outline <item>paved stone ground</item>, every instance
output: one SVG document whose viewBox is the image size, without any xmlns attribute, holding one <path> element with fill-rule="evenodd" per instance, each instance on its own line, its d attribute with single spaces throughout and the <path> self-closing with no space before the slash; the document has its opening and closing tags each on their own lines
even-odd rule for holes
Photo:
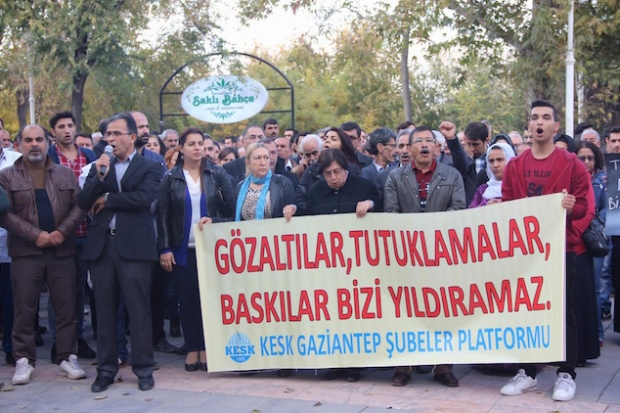
<svg viewBox="0 0 620 413">
<path fill-rule="evenodd" d="M 499 394 L 499 390 L 509 377 L 484 374 L 467 365 L 455 366 L 455 373 L 461 382 L 458 388 L 447 388 L 433 381 L 431 375 L 415 375 L 407 387 L 395 388 L 388 383 L 393 371 L 377 369 L 365 369 L 358 383 L 340 381 L 324 382 L 319 380 L 314 371 L 303 370 L 286 379 L 278 378 L 274 372 L 267 372 L 247 377 L 241 377 L 233 373 L 185 372 L 183 356 L 156 353 L 156 359 L 161 367 L 155 374 L 156 386 L 154 390 L 142 392 L 137 389 L 137 380 L 129 368 L 121 369 L 114 384 L 104 393 L 95 394 L 90 392 L 90 386 L 96 375 L 96 367 L 82 360 L 88 376 L 86 380 L 72 381 L 57 375 L 57 366 L 49 364 L 51 334 L 44 335 L 46 345 L 38 348 L 38 361 L 31 384 L 12 387 L 13 367 L 0 364 L 0 382 L 4 382 L 4 388 L 0 392 L 0 413 L 46 412 L 79 413 L 117 412 L 148 413 L 199 411 L 211 413 L 358 413 L 374 413 L 397 409 L 407 412 L 471 412 L 506 413 L 595 412 L 620 413 L 620 334 L 613 333 L 609 322 L 605 322 L 606 337 L 601 357 L 578 369 L 577 396 L 573 402 L 555 402 L 550 398 L 555 376 L 555 367 L 547 366 L 538 376 L 538 390 L 517 397 L 507 397 Z M 84 337 L 94 345 L 89 323 Z M 46 306 L 41 304 L 42 323 L 46 324 L 44 310 Z M 170 339 L 177 345 L 182 343 L 182 339 Z"/>
</svg>

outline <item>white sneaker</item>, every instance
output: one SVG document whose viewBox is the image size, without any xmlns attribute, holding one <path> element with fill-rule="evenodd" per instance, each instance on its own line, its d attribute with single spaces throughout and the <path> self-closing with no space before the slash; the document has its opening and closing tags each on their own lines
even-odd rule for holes
<svg viewBox="0 0 620 413">
<path fill-rule="evenodd" d="M 576 384 L 570 374 L 562 372 L 558 374 L 558 379 L 555 381 L 552 399 L 558 401 L 569 401 L 574 399 L 576 391 Z"/>
<path fill-rule="evenodd" d="M 58 375 L 65 376 L 70 379 L 74 380 L 86 378 L 86 374 L 85 372 L 78 363 L 77 356 L 73 354 L 69 356 L 68 360 L 62 361 L 59 366 Z"/>
<path fill-rule="evenodd" d="M 28 384 L 31 379 L 31 375 L 34 369 L 34 367 L 30 365 L 28 360 L 25 356 L 16 361 L 16 367 L 14 375 L 12 380 L 13 385 L 17 385 Z"/>
<path fill-rule="evenodd" d="M 503 395 L 519 395 L 527 391 L 535 390 L 537 386 L 537 379 L 526 375 L 524 369 L 519 369 L 517 375 L 510 379 L 508 383 L 501 388 L 500 393 Z"/>
</svg>

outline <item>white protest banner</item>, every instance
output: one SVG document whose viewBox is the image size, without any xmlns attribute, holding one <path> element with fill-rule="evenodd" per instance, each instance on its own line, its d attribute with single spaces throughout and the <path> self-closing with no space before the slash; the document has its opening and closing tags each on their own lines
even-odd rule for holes
<svg viewBox="0 0 620 413">
<path fill-rule="evenodd" d="M 353 214 L 294 217 L 288 224 L 282 219 L 212 224 L 196 235 L 200 290 L 209 371 L 246 370 L 272 368 L 309 368 L 387 366 L 455 363 L 498 363 L 558 361 L 564 359 L 564 298 L 565 212 L 561 207 L 561 193 L 462 211 L 412 214 L 369 214 L 360 220 Z"/>
</svg>

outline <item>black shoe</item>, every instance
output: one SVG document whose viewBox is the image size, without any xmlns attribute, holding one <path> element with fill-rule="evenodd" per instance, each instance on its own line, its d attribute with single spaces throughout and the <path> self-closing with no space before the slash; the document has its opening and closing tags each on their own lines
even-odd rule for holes
<svg viewBox="0 0 620 413">
<path fill-rule="evenodd" d="M 200 368 L 200 362 L 197 362 L 189 364 L 185 363 L 185 370 L 189 372 L 194 372 L 199 370 Z"/>
<path fill-rule="evenodd" d="M 208 371 L 208 367 L 206 362 L 199 362 L 199 369 L 202 371 L 206 371 L 204 372 Z"/>
<path fill-rule="evenodd" d="M 83 338 L 78 338 L 77 342 L 78 344 L 78 349 L 77 354 L 78 358 L 85 359 L 94 359 L 96 358 L 96 354 L 95 352 L 88 344 Z"/>
<path fill-rule="evenodd" d="M 435 374 L 434 376 L 434 380 L 437 381 L 443 385 L 449 387 L 458 387 L 459 383 L 457 378 L 456 378 L 452 372 L 447 372 L 445 373 L 439 374 Z"/>
<path fill-rule="evenodd" d="M 59 364 L 57 360 L 57 354 L 56 343 L 54 342 L 51 347 L 50 354 L 50 362 L 53 364 Z"/>
<path fill-rule="evenodd" d="M 411 379 L 411 375 L 403 372 L 395 372 L 394 376 L 392 377 L 391 382 L 392 386 L 399 387 L 405 386 L 410 380 Z"/>
<path fill-rule="evenodd" d="M 155 345 L 154 346 L 154 350 L 157 351 L 165 353 L 177 353 L 179 349 L 175 346 L 170 343 L 164 338 L 163 338 Z"/>
<path fill-rule="evenodd" d="M 35 335 L 35 345 L 38 347 L 40 347 L 44 345 L 44 341 L 40 333 L 36 332 Z"/>
<path fill-rule="evenodd" d="M 114 383 L 114 381 L 112 377 L 102 375 L 98 375 L 96 379 L 91 386 L 91 392 L 96 392 L 94 393 L 102 392 L 108 389 L 108 386 Z"/>
<path fill-rule="evenodd" d="M 16 364 L 16 360 L 12 353 L 7 353 L 5 356 L 5 361 L 7 365 L 15 366 Z"/>
<path fill-rule="evenodd" d="M 147 391 L 153 389 L 155 384 L 154 380 L 152 376 L 147 376 L 149 377 L 140 377 L 138 386 L 139 390 L 143 391 Z"/>
<path fill-rule="evenodd" d="M 612 318 L 611 310 L 603 310 L 602 313 L 601 319 L 604 320 L 608 320 Z"/>
<path fill-rule="evenodd" d="M 174 326 L 170 326 L 170 336 L 173 337 L 181 337 L 181 330 L 180 326 L 176 325 Z"/>
</svg>

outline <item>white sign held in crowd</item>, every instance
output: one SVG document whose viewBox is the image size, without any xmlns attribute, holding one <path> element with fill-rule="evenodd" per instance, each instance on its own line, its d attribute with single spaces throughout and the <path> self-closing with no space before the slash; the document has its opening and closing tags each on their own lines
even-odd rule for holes
<svg viewBox="0 0 620 413">
<path fill-rule="evenodd" d="M 353 214 L 294 217 L 288 224 L 282 219 L 214 224 L 196 233 L 199 279 L 206 347 L 210 371 L 241 370 L 273 368 L 309 368 L 387 366 L 457 363 L 502 363 L 558 361 L 564 359 L 564 295 L 565 211 L 561 208 L 560 193 L 462 211 L 416 214 L 369 214 L 361 220 Z"/>
</svg>

